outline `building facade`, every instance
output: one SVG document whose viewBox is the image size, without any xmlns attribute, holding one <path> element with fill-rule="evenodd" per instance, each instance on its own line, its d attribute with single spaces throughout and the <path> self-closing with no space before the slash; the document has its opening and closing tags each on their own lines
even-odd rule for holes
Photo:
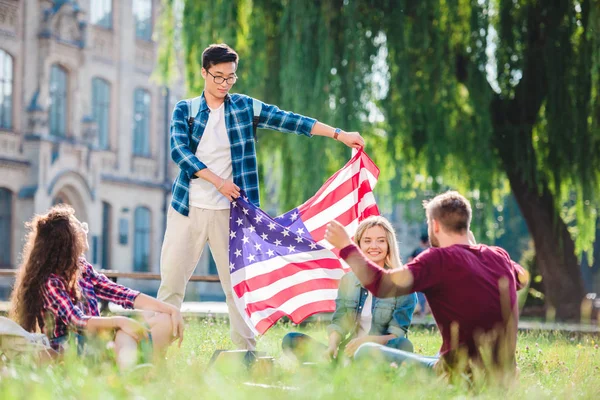
<svg viewBox="0 0 600 400">
<path fill-rule="evenodd" d="M 177 168 L 170 160 L 168 136 L 170 115 L 175 102 L 184 96 L 183 83 L 169 88 L 159 85 L 151 78 L 155 70 L 158 46 L 155 33 L 155 23 L 159 15 L 160 0 L 0 0 L 0 268 L 16 268 L 25 235 L 24 221 L 60 202 L 73 205 L 79 220 L 88 221 L 90 249 L 87 257 L 96 267 L 122 271 L 159 272 L 159 261 L 172 180 Z M 198 273 L 207 274 L 215 270 L 205 255 Z M 134 286 L 151 292 L 157 288 L 158 282 L 137 282 Z"/>
</svg>

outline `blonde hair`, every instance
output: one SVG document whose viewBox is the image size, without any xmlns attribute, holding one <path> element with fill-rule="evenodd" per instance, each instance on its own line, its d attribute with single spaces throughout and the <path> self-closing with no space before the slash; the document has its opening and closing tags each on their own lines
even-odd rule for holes
<svg viewBox="0 0 600 400">
<path fill-rule="evenodd" d="M 363 236 L 368 229 L 378 226 L 382 228 L 385 232 L 388 245 L 388 253 L 386 259 L 386 267 L 394 269 L 402 266 L 395 230 L 391 224 L 385 217 L 379 216 L 371 216 L 361 222 L 358 227 L 354 237 L 355 242 L 360 246 L 360 242 Z"/>
</svg>

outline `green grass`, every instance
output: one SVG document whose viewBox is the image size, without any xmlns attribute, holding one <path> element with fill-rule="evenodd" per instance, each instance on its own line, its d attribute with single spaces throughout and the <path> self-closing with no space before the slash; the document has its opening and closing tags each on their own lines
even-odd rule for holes
<svg viewBox="0 0 600 400">
<path fill-rule="evenodd" d="M 274 398 L 297 399 L 334 398 L 344 399 L 453 398 L 472 397 L 502 399 L 514 398 L 545 399 L 600 398 L 600 350 L 597 343 L 600 339 L 594 336 L 568 336 L 551 332 L 520 333 L 517 358 L 520 371 L 518 381 L 508 388 L 480 385 L 474 390 L 459 381 L 451 384 L 427 371 L 405 365 L 395 368 L 388 365 L 364 366 L 354 365 L 336 368 L 327 365 L 299 366 L 282 356 L 280 348 L 281 338 L 288 332 L 297 328 L 284 324 L 277 325 L 258 341 L 258 349 L 275 357 L 275 365 L 268 373 L 248 372 L 239 369 L 223 372 L 207 369 L 208 361 L 215 350 L 232 348 L 226 322 L 206 319 L 188 321 L 185 340 L 181 348 L 171 347 L 164 365 L 125 373 L 117 370 L 109 354 L 93 359 L 81 359 L 70 353 L 61 364 L 39 367 L 27 362 L 10 362 L 0 367 L 0 399 L 119 399 L 123 398 L 144 399 L 261 399 Z M 436 354 L 442 340 L 436 331 L 415 329 L 410 336 L 418 353 L 429 355 Z M 324 329 L 309 328 L 309 333 L 325 343 Z"/>
</svg>

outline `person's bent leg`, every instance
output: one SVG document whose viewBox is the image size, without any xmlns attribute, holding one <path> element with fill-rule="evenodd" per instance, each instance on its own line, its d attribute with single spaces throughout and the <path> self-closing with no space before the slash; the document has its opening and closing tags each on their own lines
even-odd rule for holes
<svg viewBox="0 0 600 400">
<path fill-rule="evenodd" d="M 323 360 L 324 354 L 327 348 L 327 346 L 317 341 L 311 337 L 305 334 L 297 332 L 290 332 L 283 337 L 282 344 L 283 352 L 296 358 L 299 362 L 316 361 Z"/>
<path fill-rule="evenodd" d="M 136 365 L 138 360 L 138 342 L 133 337 L 121 330 L 117 330 L 114 341 L 115 345 L 115 351 L 117 364 L 121 370 L 125 370 L 130 369 Z"/>
<path fill-rule="evenodd" d="M 409 363 L 414 363 L 429 369 L 433 368 L 438 359 L 437 357 L 428 357 L 405 351 L 399 350 L 373 343 L 363 343 L 356 351 L 353 358 L 357 361 L 363 361 L 367 360 L 376 361 L 383 361 L 387 363 L 391 363 L 393 362 L 399 365 L 404 362 Z"/>
<path fill-rule="evenodd" d="M 412 343 L 408 338 L 404 337 L 399 337 L 388 341 L 385 345 L 386 347 L 390 347 L 394 349 L 396 349 L 408 352 L 414 352 L 414 347 Z"/>
<path fill-rule="evenodd" d="M 204 219 L 201 210 L 191 206 L 188 217 L 181 215 L 170 206 L 167 217 L 167 225 L 162 247 L 160 265 L 161 281 L 157 296 L 158 299 L 174 306 L 180 308 L 183 301 L 187 284 L 201 256 L 208 237 L 207 231 L 208 225 L 208 220 Z"/>
<path fill-rule="evenodd" d="M 155 359 L 163 358 L 167 348 L 176 339 L 173 335 L 173 327 L 171 317 L 170 315 L 163 313 L 145 312 L 143 315 L 146 323 L 149 326 L 152 340 L 152 347 Z"/>
<path fill-rule="evenodd" d="M 238 349 L 251 350 L 255 350 L 256 342 L 254 333 L 242 316 L 236 305 L 234 300 L 229 267 L 229 222 L 230 210 L 215 210 L 213 216 L 209 230 L 209 235 L 208 240 L 211 251 L 217 267 L 218 273 L 225 296 L 229 315 L 231 340 Z"/>
</svg>

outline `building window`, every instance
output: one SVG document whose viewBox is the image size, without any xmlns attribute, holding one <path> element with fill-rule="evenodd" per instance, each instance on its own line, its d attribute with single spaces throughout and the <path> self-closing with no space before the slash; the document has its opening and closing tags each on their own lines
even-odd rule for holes
<svg viewBox="0 0 600 400">
<path fill-rule="evenodd" d="M 150 217 L 151 215 L 150 210 L 144 207 L 139 207 L 135 209 L 134 218 L 134 271 L 141 272 L 149 272 L 150 250 L 150 230 L 151 224 Z"/>
<path fill-rule="evenodd" d="M 50 79 L 50 107 L 49 111 L 50 115 L 50 135 L 62 137 L 66 136 L 67 101 L 67 71 L 59 65 L 52 65 Z"/>
<path fill-rule="evenodd" d="M 134 93 L 134 105 L 133 138 L 133 154 L 137 156 L 150 157 L 150 143 L 149 139 L 150 135 L 150 95 L 148 91 L 141 89 L 136 89 Z"/>
<path fill-rule="evenodd" d="M 0 49 L 0 129 L 4 129 L 8 130 L 12 128 L 13 90 L 13 58 L 7 53 Z"/>
<path fill-rule="evenodd" d="M 110 251 L 111 247 L 110 238 L 111 240 L 112 223 L 111 225 L 112 217 L 112 208 L 110 204 L 106 202 L 102 202 L 102 227 L 101 250 L 101 257 L 102 267 L 105 269 L 110 269 L 111 265 L 110 261 L 111 259 L 111 255 Z"/>
<path fill-rule="evenodd" d="M 145 40 L 151 40 L 152 32 L 152 0 L 133 0 L 133 14 L 135 19 L 136 35 L 137 38 Z"/>
<path fill-rule="evenodd" d="M 108 29 L 112 29 L 112 0 L 91 0 L 91 23 L 102 27 Z"/>
<path fill-rule="evenodd" d="M 11 266 L 11 257 L 12 251 L 11 247 L 12 243 L 12 192 L 5 188 L 0 188 L 0 266 Z"/>
<path fill-rule="evenodd" d="M 110 115 L 109 111 L 110 107 L 110 87 L 107 81 L 100 78 L 94 78 L 92 81 L 92 111 L 94 120 L 97 124 L 98 132 L 98 145 L 100 149 L 109 149 Z"/>
</svg>

